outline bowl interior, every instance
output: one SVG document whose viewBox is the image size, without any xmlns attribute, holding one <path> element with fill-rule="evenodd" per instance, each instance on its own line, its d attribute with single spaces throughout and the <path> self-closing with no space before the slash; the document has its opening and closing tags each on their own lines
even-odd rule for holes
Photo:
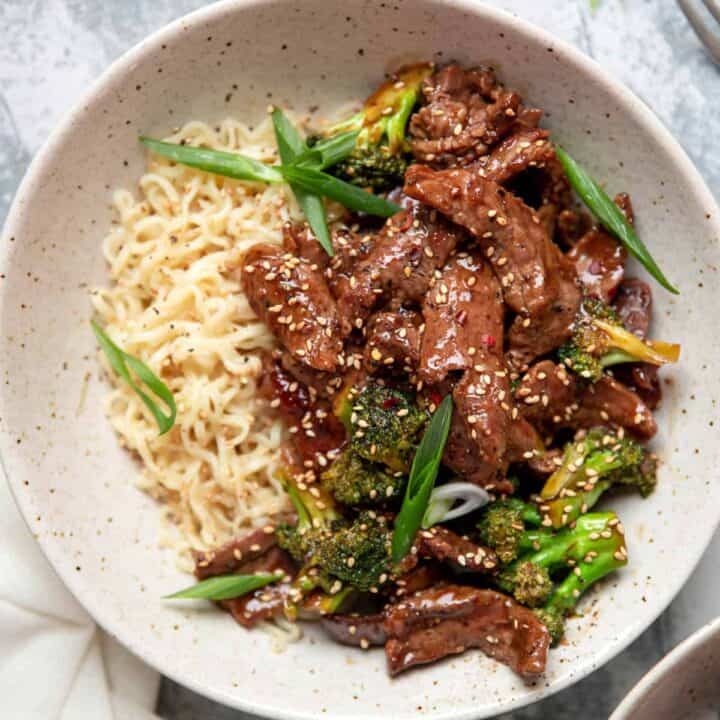
<svg viewBox="0 0 720 720">
<path fill-rule="evenodd" d="M 714 312 L 719 261 L 717 209 L 685 157 L 636 98 L 610 85 L 586 59 L 507 15 L 469 3 L 432 0 L 393 3 L 278 0 L 274 2 L 225 2 L 179 21 L 135 49 L 108 72 L 42 152 L 17 196 L 2 246 L 0 331 L 4 346 L 0 410 L 3 465 L 28 523 L 66 583 L 106 629 L 166 674 L 218 700 L 262 714 L 296 718 L 380 716 L 484 717 L 539 698 L 587 674 L 629 643 L 672 599 L 705 547 L 720 516 L 716 417 L 720 388 L 714 362 L 720 349 L 720 313 Z M 546 122 L 559 140 L 613 191 L 631 191 L 641 233 L 682 293 L 676 298 L 657 288 L 654 334 L 683 344 L 682 364 L 664 373 L 665 394 L 656 446 L 664 462 L 658 491 L 645 502 L 629 496 L 612 501 L 627 527 L 631 566 L 584 603 L 585 619 L 570 623 L 568 642 L 552 654 L 546 678 L 527 687 L 507 669 L 474 652 L 390 681 L 380 652 L 361 653 L 329 643 L 313 628 L 284 654 L 273 654 L 264 633 L 247 633 L 213 608 L 184 609 L 160 601 L 161 596 L 187 582 L 157 545 L 158 515 L 153 503 L 132 485 L 139 466 L 120 448 L 101 411 L 100 398 L 106 388 L 97 370 L 87 288 L 107 281 L 99 243 L 111 223 L 110 190 L 119 186 L 135 188 L 145 162 L 136 135 L 162 135 L 191 118 L 215 121 L 230 115 L 252 122 L 262 116 L 269 102 L 304 111 L 362 97 L 387 71 L 405 62 L 426 59 L 495 64 L 503 80 L 546 110 Z"/>
<path fill-rule="evenodd" d="M 678 646 L 643 678 L 613 714 L 610 720 L 651 720 L 668 715 L 677 720 L 714 720 L 720 705 L 720 689 L 716 680 L 720 675 L 720 617 L 698 631 Z"/>
</svg>

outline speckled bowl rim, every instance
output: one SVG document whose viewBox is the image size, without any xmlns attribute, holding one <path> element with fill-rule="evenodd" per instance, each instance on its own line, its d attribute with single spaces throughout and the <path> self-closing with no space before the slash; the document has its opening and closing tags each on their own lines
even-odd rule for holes
<svg viewBox="0 0 720 720">
<path fill-rule="evenodd" d="M 456 8 L 502 24 L 525 37 L 528 42 L 553 48 L 566 64 L 598 85 L 633 117 L 672 158 L 680 176 L 704 206 L 713 210 L 711 224 L 716 235 L 720 237 L 720 210 L 701 176 L 681 147 L 650 108 L 620 82 L 610 77 L 598 63 L 550 33 L 503 10 L 472 0 L 436 0 L 441 12 L 443 6 Z M 7 239 L 17 233 L 24 197 L 31 192 L 51 164 L 54 156 L 72 134 L 74 125 L 92 103 L 128 71 L 192 25 L 218 21 L 227 16 L 256 6 L 282 3 L 284 0 L 222 0 L 183 16 L 148 36 L 112 63 L 61 121 L 35 156 L 16 194 L 6 222 L 0 247 L 0 271 L 9 272 L 10 243 Z M 200 694 L 239 710 L 280 720 L 315 720 L 312 714 L 302 711 L 279 711 L 203 685 L 189 675 L 170 669 L 166 657 L 142 647 L 136 638 L 124 637 L 122 624 L 89 596 L 83 593 L 82 582 L 73 570 L 74 563 L 55 549 L 49 536 L 37 539 L 42 550 L 67 588 L 105 631 L 162 674 Z M 592 657 L 576 673 L 555 682 L 532 696 L 516 697 L 498 705 L 495 712 L 504 713 L 544 699 L 577 682 L 609 661 L 639 636 L 673 600 L 696 566 L 720 524 L 720 506 L 716 520 L 706 527 L 704 541 L 698 544 L 684 574 L 673 575 L 665 585 L 666 596 L 656 611 L 650 611 L 645 622 Z M 15 499 L 28 526 L 31 509 L 29 500 L 24 501 L 19 482 L 9 475 L 4 458 L 0 457 L 0 464 Z M 468 710 L 433 713 L 434 720 L 476 720 L 477 711 Z"/>
<path fill-rule="evenodd" d="M 696 652 L 712 642 L 720 643 L 720 616 L 702 627 L 678 645 L 649 671 L 634 687 L 612 714 L 609 720 L 632 720 L 633 714 L 651 691 L 664 679 L 670 675 Z"/>
</svg>

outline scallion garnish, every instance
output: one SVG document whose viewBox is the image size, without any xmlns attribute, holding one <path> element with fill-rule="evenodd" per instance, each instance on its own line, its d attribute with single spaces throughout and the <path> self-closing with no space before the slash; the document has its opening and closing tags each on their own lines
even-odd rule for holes
<svg viewBox="0 0 720 720">
<path fill-rule="evenodd" d="M 140 137 L 140 141 L 152 151 L 162 156 L 184 165 L 208 172 L 240 180 L 253 181 L 269 183 L 279 183 L 285 181 L 278 168 L 239 154 L 160 141 L 145 137 Z"/>
<path fill-rule="evenodd" d="M 279 573 L 259 573 L 249 575 L 233 574 L 218 576 L 206 579 L 175 593 L 164 597 L 164 599 L 190 599 L 225 600 L 233 599 L 277 581 L 283 576 Z"/>
<path fill-rule="evenodd" d="M 290 165 L 280 167 L 280 171 L 288 182 L 293 182 L 307 191 L 335 200 L 348 209 L 382 217 L 389 217 L 402 210 L 399 206 L 377 195 L 338 179 L 333 176 L 310 167 Z"/>
<path fill-rule="evenodd" d="M 397 564 L 409 552 L 426 511 L 438 472 L 448 435 L 453 411 L 453 403 L 452 396 L 448 394 L 442 402 L 431 419 L 415 454 L 402 506 L 395 520 L 392 542 L 392 561 Z"/>
<path fill-rule="evenodd" d="M 320 170 L 333 166 L 345 158 L 354 150 L 359 133 L 359 131 L 352 131 L 343 133 L 321 140 L 295 159 L 295 165 L 307 165 Z"/>
<path fill-rule="evenodd" d="M 114 371 L 127 382 L 138 395 L 154 417 L 158 425 L 161 435 L 169 431 L 175 422 L 176 414 L 176 404 L 172 393 L 168 388 L 150 369 L 145 363 L 125 352 L 114 343 L 97 323 L 91 320 L 91 324 L 99 344 Z M 169 413 L 165 413 L 150 395 L 145 392 L 136 381 L 133 375 L 169 408 Z"/>
<path fill-rule="evenodd" d="M 458 481 L 448 483 L 434 488 L 422 521 L 422 527 L 426 529 L 434 525 L 452 520 L 472 512 L 487 504 L 491 500 L 488 492 L 482 488 L 472 483 Z"/>
<path fill-rule="evenodd" d="M 320 197 L 308 192 L 294 183 L 290 182 L 290 186 L 317 240 L 331 258 L 334 254 L 323 203 Z M 308 149 L 300 134 L 281 110 L 277 107 L 272 114 L 272 119 L 281 162 L 286 165 L 292 163 Z M 318 163 L 323 159 L 320 152 Z"/>
<path fill-rule="evenodd" d="M 592 177 L 572 158 L 561 147 L 556 147 L 556 154 L 572 187 L 587 206 L 597 217 L 603 226 L 625 246 L 628 250 L 664 288 L 675 294 L 680 293 L 669 281 L 659 267 L 644 244 L 618 207 Z"/>
<path fill-rule="evenodd" d="M 141 142 L 154 152 L 181 164 L 208 172 L 242 180 L 272 183 L 286 182 L 290 185 L 307 220 L 321 245 L 332 256 L 333 252 L 323 204 L 320 198 L 325 197 L 339 202 L 348 209 L 387 218 L 400 211 L 400 207 L 382 198 L 336 178 L 321 170 L 342 160 L 354 149 L 358 131 L 351 131 L 320 142 L 313 148 L 309 148 L 281 110 L 274 110 L 273 122 L 282 164 L 272 166 L 239 154 L 165 142 L 145 137 L 140 138 Z"/>
</svg>

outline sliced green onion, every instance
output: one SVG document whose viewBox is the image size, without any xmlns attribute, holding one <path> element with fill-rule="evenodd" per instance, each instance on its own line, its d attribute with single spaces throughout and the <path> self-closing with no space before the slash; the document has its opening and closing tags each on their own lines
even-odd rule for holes
<svg viewBox="0 0 720 720">
<path fill-rule="evenodd" d="M 426 511 L 438 472 L 448 435 L 453 411 L 452 395 L 448 395 L 444 399 L 430 421 L 414 457 L 403 503 L 399 513 L 396 518 L 392 540 L 392 561 L 397 563 L 409 553 Z"/>
<path fill-rule="evenodd" d="M 194 585 L 164 597 L 164 599 L 193 599 L 226 600 L 236 598 L 281 579 L 282 574 L 268 573 L 259 573 L 249 575 L 233 574 L 218 576 L 203 580 Z"/>
<path fill-rule="evenodd" d="M 115 344 L 95 321 L 91 320 L 91 324 L 99 344 L 114 371 L 127 382 L 138 395 L 154 417 L 158 425 L 161 435 L 169 431 L 174 424 L 176 416 L 176 404 L 172 393 L 168 388 L 150 369 L 146 364 L 125 352 Z M 140 387 L 131 374 L 130 370 L 151 392 L 161 400 L 169 410 L 169 413 L 164 413 L 157 403 Z"/>
<path fill-rule="evenodd" d="M 140 137 L 140 141 L 152 151 L 162 156 L 184 165 L 208 172 L 241 180 L 275 183 L 284 182 L 283 177 L 278 168 L 239 154 L 160 141 L 145 137 Z"/>
<path fill-rule="evenodd" d="M 449 521 L 470 513 L 487 504 L 490 500 L 490 496 L 486 490 L 472 483 L 459 481 L 448 483 L 433 489 L 427 508 L 422 521 L 422 527 L 426 529 L 440 523 Z"/>
<path fill-rule="evenodd" d="M 556 147 L 556 154 L 573 188 L 585 204 L 597 217 L 603 226 L 624 245 L 627 249 L 665 289 L 675 294 L 679 294 L 678 290 L 671 284 L 657 264 L 644 244 L 619 208 L 588 173 L 560 147 Z"/>
<path fill-rule="evenodd" d="M 350 131 L 319 141 L 296 159 L 294 164 L 310 166 L 320 170 L 333 166 L 348 156 L 355 148 L 359 131 Z"/>
<path fill-rule="evenodd" d="M 280 170 L 288 182 L 295 183 L 307 191 L 335 200 L 348 209 L 382 217 L 389 217 L 402 210 L 399 206 L 381 197 L 338 179 L 328 174 L 306 166 L 294 166 L 282 166 Z"/>
<path fill-rule="evenodd" d="M 290 186 L 317 240 L 331 258 L 334 254 L 324 206 L 321 198 L 311 193 L 291 181 Z M 277 108 L 271 113 L 280 157 L 282 164 L 290 164 L 308 150 L 303 139 L 284 113 Z"/>
</svg>

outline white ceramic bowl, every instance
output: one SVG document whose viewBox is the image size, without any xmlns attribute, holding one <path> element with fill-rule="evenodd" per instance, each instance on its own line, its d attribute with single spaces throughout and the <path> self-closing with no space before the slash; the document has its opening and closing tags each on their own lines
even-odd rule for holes
<svg viewBox="0 0 720 720">
<path fill-rule="evenodd" d="M 674 720 L 717 720 L 720 708 L 720 616 L 696 632 L 676 647 L 641 679 L 611 716 L 610 720 L 657 720 L 662 717 Z"/>
<path fill-rule="evenodd" d="M 720 396 L 716 365 L 720 349 L 718 208 L 684 153 L 646 106 L 577 51 L 508 14 L 468 1 L 432 0 L 328 3 L 324 0 L 229 0 L 211 6 L 170 25 L 129 52 L 102 77 L 39 153 L 18 192 L 2 240 L 0 279 L 3 382 L 0 386 L 1 450 L 4 468 L 26 520 L 62 579 L 105 629 L 166 675 L 217 700 L 254 713 L 280 718 L 375 717 L 481 718 L 537 700 L 582 678 L 624 648 L 667 606 L 697 562 L 720 519 L 719 444 L 712 423 Z M 110 188 L 135 185 L 145 161 L 136 136 L 142 132 L 158 136 L 188 119 L 216 120 L 231 114 L 249 120 L 260 117 L 269 101 L 303 110 L 317 104 L 326 109 L 366 94 L 385 71 L 407 61 L 426 59 L 496 64 L 506 82 L 543 107 L 558 138 L 614 191 L 632 191 L 641 233 L 683 294 L 675 298 L 657 288 L 656 335 L 683 343 L 682 364 L 668 372 L 657 446 L 665 461 L 658 490 L 647 502 L 633 496 L 612 501 L 627 526 L 631 565 L 584 604 L 586 618 L 570 623 L 567 644 L 551 654 L 546 678 L 528 687 L 508 670 L 475 652 L 390 680 L 380 651 L 362 653 L 331 644 L 315 628 L 284 654 L 273 654 L 264 633 L 247 633 L 215 609 L 191 610 L 160 602 L 160 596 L 187 583 L 157 546 L 158 515 L 152 501 L 132 486 L 138 467 L 119 447 L 99 407 L 104 384 L 98 376 L 87 287 L 107 281 L 99 244 L 110 223 Z M 83 400 L 85 374 L 92 376 Z"/>
</svg>

